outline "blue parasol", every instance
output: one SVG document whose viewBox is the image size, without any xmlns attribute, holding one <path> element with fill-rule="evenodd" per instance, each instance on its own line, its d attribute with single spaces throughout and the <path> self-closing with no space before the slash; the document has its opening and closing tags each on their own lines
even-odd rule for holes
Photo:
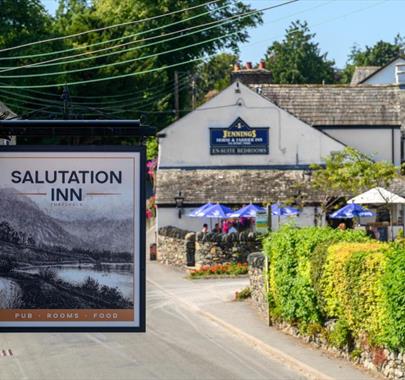
<svg viewBox="0 0 405 380">
<path fill-rule="evenodd" d="M 345 206 L 331 214 L 330 217 L 336 219 L 344 219 L 358 217 L 370 217 L 374 216 L 374 213 L 369 210 L 364 208 L 361 206 L 357 204 L 352 203 Z"/>
<path fill-rule="evenodd" d="M 287 206 L 283 207 L 281 207 L 281 204 L 277 203 L 278 204 L 273 204 L 271 207 L 272 215 L 281 216 L 287 216 L 298 215 L 300 211 L 292 207 Z"/>
<path fill-rule="evenodd" d="M 233 210 L 227 207 L 220 204 L 214 204 L 214 205 L 203 210 L 195 216 L 198 216 L 196 217 L 216 218 L 227 218 L 229 213 L 233 213 Z"/>
<path fill-rule="evenodd" d="M 192 217 L 198 217 L 200 213 L 207 209 L 208 208 L 213 206 L 214 204 L 209 202 L 205 204 L 196 209 L 192 210 L 187 216 Z"/>
<path fill-rule="evenodd" d="M 237 217 L 256 217 L 256 213 L 259 211 L 263 212 L 266 210 L 265 209 L 259 206 L 252 204 L 250 204 L 228 215 L 228 217 L 232 217 L 230 218 Z"/>
</svg>

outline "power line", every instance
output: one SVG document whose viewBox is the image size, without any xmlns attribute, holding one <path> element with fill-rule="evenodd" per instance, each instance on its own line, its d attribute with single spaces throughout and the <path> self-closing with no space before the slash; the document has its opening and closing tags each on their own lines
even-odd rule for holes
<svg viewBox="0 0 405 380">
<path fill-rule="evenodd" d="M 185 8 L 167 13 L 139 20 L 131 21 L 110 26 L 95 29 L 78 33 L 73 34 L 66 36 L 62 36 L 24 44 L 12 47 L 0 49 L 0 53 L 2 52 L 14 50 L 19 49 L 25 47 L 32 46 L 45 43 L 72 38 L 95 32 L 97 32 L 119 27 L 136 24 L 157 19 L 173 15 L 179 13 L 198 8 L 210 5 L 211 4 L 216 3 L 221 0 L 215 0 L 202 4 L 191 7 Z"/>
<path fill-rule="evenodd" d="M 0 78 L 30 78 L 48 76 L 63 75 L 80 72 L 98 69 L 116 66 L 125 64 L 156 57 L 190 48 L 191 47 L 199 46 L 204 44 L 222 39 L 236 34 L 241 33 L 241 31 L 237 31 L 203 41 L 177 48 L 166 51 L 139 57 L 131 59 L 118 62 L 112 63 L 89 67 L 71 70 L 62 71 L 56 72 L 34 74 L 16 75 L 10 75 L 8 76 L 0 75 Z M 268 7 L 269 10 L 275 7 Z M 292 0 L 292 2 L 299 1 L 297 0 Z M 291 3 L 289 2 L 284 4 Z"/>
<path fill-rule="evenodd" d="M 112 67 L 135 62 L 151 58 L 159 57 L 159 56 L 187 49 L 191 47 L 199 46 L 207 43 L 222 39 L 226 37 L 240 33 L 242 33 L 239 31 L 230 33 L 203 41 L 173 49 L 157 53 L 139 57 L 118 62 L 89 67 L 71 70 L 34 74 L 16 75 L 12 75 L 8 76 L 0 75 L 0 78 L 6 79 L 13 78 L 30 78 L 39 77 L 71 74 L 74 73 L 99 69 L 104 68 Z"/>
<path fill-rule="evenodd" d="M 14 66 L 0 67 L 1 71 L 0 72 L 7 72 L 27 68 L 31 69 L 76 63 L 88 60 L 92 60 L 103 57 L 125 53 L 143 48 L 152 46 L 199 33 L 218 27 L 222 26 L 231 22 L 235 18 L 243 19 L 249 16 L 253 13 L 258 13 L 263 11 L 262 8 L 261 10 L 242 13 L 228 17 L 224 19 L 190 27 L 167 33 L 163 35 L 149 37 L 143 39 L 116 45 L 105 48 L 64 57 L 55 58 L 50 60 L 19 66 Z M 203 27 L 208 25 L 214 25 L 210 27 L 203 28 L 193 32 L 184 34 L 166 39 L 131 48 L 125 49 L 123 51 L 119 51 L 73 60 L 69 60 L 73 58 L 92 54 L 125 46 L 128 46 L 133 44 L 164 37 L 189 31 L 194 29 Z M 65 59 L 69 59 L 68 61 L 56 62 Z"/>
<path fill-rule="evenodd" d="M 173 85 L 168 88 L 163 88 L 158 92 L 149 97 L 142 99 L 137 98 L 133 99 L 129 99 L 124 101 L 100 103 L 92 103 L 74 102 L 70 102 L 71 105 L 84 106 L 99 106 L 107 108 L 110 107 L 140 106 L 146 106 L 152 103 L 161 99 L 163 94 L 173 89 Z M 32 97 L 28 95 L 18 94 L 2 89 L 0 89 L 0 98 L 10 100 L 16 102 L 20 104 L 30 104 L 42 106 L 45 105 L 62 106 L 62 101 L 57 101 Z M 182 85 L 183 87 L 185 83 L 183 81 Z"/>
<path fill-rule="evenodd" d="M 124 36 L 109 40 L 105 41 L 102 41 L 84 46 L 79 46 L 72 48 L 56 51 L 35 54 L 22 56 L 8 57 L 0 57 L 0 60 L 11 60 L 41 57 L 63 53 L 71 51 L 81 50 L 92 47 L 123 40 L 142 35 L 176 25 L 192 20 L 222 9 L 223 9 L 229 6 L 226 5 L 192 16 L 191 17 L 150 29 L 126 36 Z"/>
<path fill-rule="evenodd" d="M 235 18 L 242 19 L 247 17 L 254 13 L 259 13 L 286 4 L 284 3 L 276 6 L 268 7 L 253 11 L 242 13 L 207 23 L 190 27 L 167 33 L 163 35 L 149 37 L 139 40 L 116 45 L 105 48 L 64 57 L 55 58 L 50 60 L 19 66 L 12 66 L 0 67 L 0 73 L 26 68 L 38 68 L 75 63 L 113 55 L 126 53 L 132 51 L 181 38 L 205 31 L 227 24 Z M 108 50 L 130 45 L 171 35 L 186 32 L 194 29 L 203 27 L 209 25 L 214 25 L 207 28 L 203 28 L 196 31 L 167 39 L 154 42 L 154 43 L 147 44 L 115 52 L 107 53 L 75 60 L 71 60 L 73 58 L 96 53 Z M 303 11 L 294 13 L 288 16 L 277 19 L 271 22 L 277 22 L 298 14 L 299 14 L 327 5 L 333 1 L 329 1 Z M 65 59 L 69 59 L 68 61 L 56 62 Z"/>
<path fill-rule="evenodd" d="M 0 85 L 0 88 L 19 89 L 31 89 L 40 88 L 61 87 L 66 85 L 70 86 L 83 84 L 100 82 L 108 80 L 120 79 L 130 77 L 136 76 L 149 73 L 156 72 L 176 67 L 203 60 L 203 58 L 196 58 L 186 61 L 184 61 L 169 65 L 141 71 L 133 73 L 123 74 L 115 76 L 105 77 L 82 81 L 69 82 L 38 85 Z"/>
<path fill-rule="evenodd" d="M 133 96 L 137 94 L 145 93 L 145 90 L 138 89 L 134 91 L 122 92 L 120 94 L 112 95 L 83 96 L 73 95 L 70 97 L 73 99 L 116 99 L 124 97 L 129 97 Z M 36 94 L 48 97 L 60 99 L 61 94 L 52 93 L 48 92 L 30 89 L 18 89 L 22 92 Z M 162 88 L 162 83 L 157 85 L 147 87 L 147 90 L 151 91 Z M 181 78 L 181 80 L 185 80 L 186 74 Z M 18 96 L 18 93 L 13 92 L 12 94 Z M 3 82 L 0 82 L 0 84 L 7 85 Z M 0 89 L 1 92 L 6 90 Z M 37 99 L 37 97 L 31 99 Z"/>
</svg>

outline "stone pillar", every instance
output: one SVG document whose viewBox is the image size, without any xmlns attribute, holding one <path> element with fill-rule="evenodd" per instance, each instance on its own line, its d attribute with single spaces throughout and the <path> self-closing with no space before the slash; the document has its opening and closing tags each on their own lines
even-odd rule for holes
<svg viewBox="0 0 405 380">
<path fill-rule="evenodd" d="M 259 310 L 261 315 L 265 318 L 267 323 L 270 324 L 270 320 L 267 290 L 268 290 L 267 284 L 267 280 L 268 264 L 267 258 L 264 254 L 260 252 L 252 253 L 248 256 L 249 277 L 251 293 L 252 300 L 255 305 L 255 307 Z"/>
</svg>

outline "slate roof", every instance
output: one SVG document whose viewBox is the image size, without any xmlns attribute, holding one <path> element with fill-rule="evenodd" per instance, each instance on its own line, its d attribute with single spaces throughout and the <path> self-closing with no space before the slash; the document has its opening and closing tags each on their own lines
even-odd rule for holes
<svg viewBox="0 0 405 380">
<path fill-rule="evenodd" d="M 289 85 L 268 84 L 264 85 L 249 85 L 264 97 L 301 120 L 313 126 L 344 125 L 358 125 L 367 126 L 383 125 L 388 126 L 401 125 L 400 105 L 401 99 L 399 86 L 391 85 L 369 85 L 359 86 L 337 85 Z"/>
<path fill-rule="evenodd" d="M 5 120 L 15 118 L 17 115 L 9 109 L 6 105 L 1 102 L 0 103 L 0 120 Z"/>
<path fill-rule="evenodd" d="M 300 200 L 307 204 L 314 204 L 319 203 L 321 196 L 319 192 L 310 187 L 310 180 L 302 170 L 253 170 L 249 169 L 231 170 L 206 170 L 159 169 L 157 173 L 156 200 L 157 205 L 175 205 L 174 199 L 180 191 L 184 197 L 184 206 L 190 205 L 194 206 L 203 204 L 209 201 L 227 204 L 245 204 L 249 202 L 262 203 L 281 201 L 282 202 L 295 200 L 300 192 Z M 400 176 L 387 189 L 405 198 L 405 176 Z M 347 199 L 356 194 L 346 194 Z"/>
<path fill-rule="evenodd" d="M 350 85 L 356 85 L 362 82 L 362 81 L 370 76 L 378 70 L 380 69 L 380 66 L 356 66 L 351 81 Z"/>
<path fill-rule="evenodd" d="M 388 62 L 384 65 L 379 67 L 368 75 L 363 78 L 358 84 L 362 84 L 363 83 L 370 78 L 375 74 L 380 71 L 381 71 L 394 62 L 399 59 L 405 60 L 405 55 L 400 54 L 400 55 L 397 56 L 393 58 Z"/>
<path fill-rule="evenodd" d="M 291 200 L 296 198 L 300 189 L 301 191 L 302 199 L 310 203 L 316 202 L 319 198 L 315 192 L 310 189 L 308 180 L 302 170 L 257 170 L 247 169 L 215 170 L 203 169 L 199 170 L 165 169 L 159 169 L 157 173 L 156 196 L 156 204 L 161 205 L 174 205 L 174 199 L 180 191 L 184 197 L 184 206 L 203 204 L 209 201 L 227 204 L 242 204 L 250 202 L 260 203 Z"/>
</svg>

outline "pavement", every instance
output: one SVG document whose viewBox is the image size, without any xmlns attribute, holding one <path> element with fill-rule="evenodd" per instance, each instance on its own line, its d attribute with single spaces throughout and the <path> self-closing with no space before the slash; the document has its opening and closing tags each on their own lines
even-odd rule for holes
<svg viewBox="0 0 405 380">
<path fill-rule="evenodd" d="M 305 378 L 288 366 L 251 347 L 239 338 L 167 292 L 166 287 L 171 288 L 178 287 L 188 300 L 193 298 L 186 288 L 197 289 L 196 284 L 183 278 L 184 275 L 155 263 L 148 263 L 147 280 L 147 333 L 22 333 L 18 334 L 10 333 L 0 335 L 0 380 L 62 380 L 163 379 L 167 380 L 188 379 L 219 379 L 223 380 L 244 379 L 297 380 Z M 213 288 L 208 294 L 196 294 L 196 300 L 215 298 L 220 294 L 226 296 L 230 288 L 225 284 L 218 287 L 222 290 L 218 293 Z M 202 287 L 203 293 L 207 292 L 209 287 Z"/>
<path fill-rule="evenodd" d="M 232 279 L 210 279 L 190 280 L 186 279 L 184 274 L 155 262 L 149 262 L 148 267 L 148 283 L 158 288 L 174 301 L 186 307 L 226 331 L 231 335 L 239 339 L 259 353 L 265 355 L 270 359 L 283 364 L 297 373 L 297 378 L 301 376 L 314 379 L 368 380 L 381 378 L 380 376 L 353 365 L 346 360 L 337 358 L 328 353 L 313 347 L 297 338 L 286 334 L 273 327 L 268 326 L 249 302 L 234 302 L 234 292 L 245 288 L 248 284 L 248 278 Z"/>
</svg>

